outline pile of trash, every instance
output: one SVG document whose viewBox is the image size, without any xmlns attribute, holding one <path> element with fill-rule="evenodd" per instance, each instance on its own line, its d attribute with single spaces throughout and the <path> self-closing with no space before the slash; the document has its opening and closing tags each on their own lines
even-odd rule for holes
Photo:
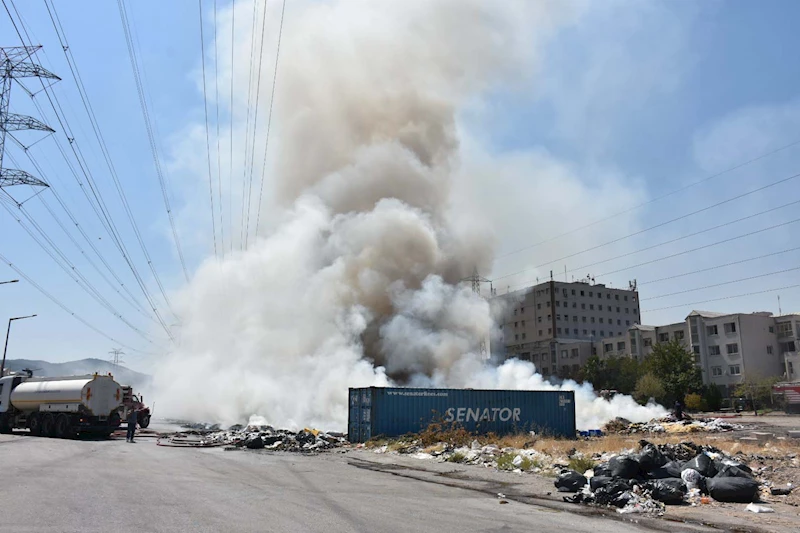
<svg viewBox="0 0 800 533">
<path fill-rule="evenodd" d="M 607 460 L 582 473 L 564 468 L 555 481 L 556 488 L 561 492 L 569 492 L 575 495 L 563 498 L 568 502 L 616 507 L 619 513 L 663 513 L 666 505 L 682 504 L 687 503 L 692 505 L 707 504 L 713 500 L 721 502 L 751 503 L 759 499 L 762 485 L 748 465 L 741 461 L 728 456 L 713 446 L 699 446 L 690 442 L 656 445 L 642 439 L 639 452 L 612 456 Z"/>
<path fill-rule="evenodd" d="M 747 429 L 745 425 L 732 423 L 720 418 L 692 418 L 685 414 L 683 419 L 677 419 L 672 415 L 642 423 L 634 423 L 622 417 L 615 418 L 606 424 L 603 429 L 605 433 L 629 434 L 648 433 L 661 433 L 676 434 L 702 432 L 726 432 Z"/>
<path fill-rule="evenodd" d="M 191 429 L 160 438 L 156 444 L 163 446 L 186 447 L 209 447 L 224 446 L 234 449 L 242 448 L 249 449 L 261 449 L 290 452 L 311 453 L 333 449 L 349 443 L 342 433 L 327 433 L 314 429 L 306 428 L 297 432 L 265 426 L 250 425 L 246 426 L 238 425 L 232 426 L 226 430 L 222 430 L 216 425 L 208 427 L 199 427 L 205 425 L 197 424 L 198 429 Z"/>
</svg>

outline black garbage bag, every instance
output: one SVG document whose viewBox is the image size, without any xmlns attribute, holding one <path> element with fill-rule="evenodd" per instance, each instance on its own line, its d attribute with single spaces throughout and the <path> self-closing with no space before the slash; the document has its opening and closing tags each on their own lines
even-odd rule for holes
<svg viewBox="0 0 800 533">
<path fill-rule="evenodd" d="M 727 458 L 720 459 L 715 459 L 714 464 L 718 473 L 727 467 L 735 467 L 744 472 L 748 474 L 752 474 L 752 469 L 747 465 L 739 461 L 733 459 Z"/>
<path fill-rule="evenodd" d="M 687 491 L 686 486 L 682 479 L 678 478 L 668 478 L 666 479 L 660 479 L 648 482 L 646 486 L 651 492 L 651 496 L 656 500 L 664 503 L 670 505 L 683 503 L 684 497 Z"/>
<path fill-rule="evenodd" d="M 643 449 L 638 455 L 638 461 L 642 472 L 648 473 L 666 464 L 667 463 L 667 459 L 659 450 L 655 445 L 643 440 L 639 442 Z"/>
<path fill-rule="evenodd" d="M 578 492 L 583 486 L 587 484 L 587 478 L 574 470 L 568 470 L 561 473 L 555 481 L 554 483 L 559 492 Z"/>
<path fill-rule="evenodd" d="M 622 508 L 627 504 L 631 497 L 631 487 L 625 480 L 614 480 L 606 485 L 597 489 L 594 493 L 594 502 L 600 505 L 609 505 Z"/>
<path fill-rule="evenodd" d="M 265 445 L 264 442 L 260 436 L 256 436 L 256 437 L 248 440 L 244 445 L 249 449 L 259 449 L 264 448 Z"/>
<path fill-rule="evenodd" d="M 699 472 L 703 477 L 713 477 L 716 473 L 716 468 L 712 459 L 708 455 L 701 453 L 683 465 L 682 470 L 693 469 Z"/>
<path fill-rule="evenodd" d="M 596 475 L 589 479 L 590 488 L 593 492 L 597 490 L 602 487 L 604 487 L 614 480 L 609 476 L 596 476 Z"/>
<path fill-rule="evenodd" d="M 750 470 L 745 470 L 739 466 L 729 465 L 725 465 L 716 473 L 715 478 L 731 477 L 735 477 L 753 479 L 753 476 Z"/>
<path fill-rule="evenodd" d="M 612 477 L 623 479 L 633 479 L 639 477 L 640 471 L 640 465 L 636 457 L 628 455 L 620 455 L 612 458 L 609 462 L 609 468 Z"/>
<path fill-rule="evenodd" d="M 722 502 L 747 503 L 753 502 L 757 497 L 758 493 L 759 483 L 752 479 L 739 477 L 715 477 L 706 480 L 706 487 L 709 494 L 714 500 Z"/>
<path fill-rule="evenodd" d="M 594 476 L 605 477 L 611 477 L 611 470 L 608 463 L 600 463 L 593 468 Z"/>
<path fill-rule="evenodd" d="M 683 464 L 679 461 L 671 461 L 656 469 L 648 473 L 648 478 L 653 479 L 680 478 Z"/>
</svg>

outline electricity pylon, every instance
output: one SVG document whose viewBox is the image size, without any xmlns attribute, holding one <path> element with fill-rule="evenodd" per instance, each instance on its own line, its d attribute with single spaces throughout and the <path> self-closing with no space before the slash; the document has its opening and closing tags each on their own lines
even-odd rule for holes
<svg viewBox="0 0 800 533">
<path fill-rule="evenodd" d="M 6 133 L 12 131 L 27 130 L 25 129 L 53 132 L 52 128 L 32 117 L 10 113 L 9 108 L 12 80 L 25 77 L 37 77 L 60 81 L 59 77 L 36 64 L 26 60 L 42 46 L 23 46 L 21 47 L 0 47 L 0 188 L 16 185 L 28 185 L 42 187 L 49 187 L 46 183 L 23 170 L 3 168 L 3 161 Z"/>
</svg>

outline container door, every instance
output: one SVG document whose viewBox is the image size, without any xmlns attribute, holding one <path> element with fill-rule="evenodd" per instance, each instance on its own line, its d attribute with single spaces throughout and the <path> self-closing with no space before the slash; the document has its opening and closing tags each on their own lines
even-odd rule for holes
<svg viewBox="0 0 800 533">
<path fill-rule="evenodd" d="M 350 389 L 349 408 L 349 417 L 348 437 L 351 442 L 364 442 L 371 437 L 371 389 Z"/>
</svg>

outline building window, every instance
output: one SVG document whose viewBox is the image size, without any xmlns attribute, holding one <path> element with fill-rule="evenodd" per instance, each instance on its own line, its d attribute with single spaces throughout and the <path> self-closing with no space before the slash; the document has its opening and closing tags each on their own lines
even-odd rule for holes
<svg viewBox="0 0 800 533">
<path fill-rule="evenodd" d="M 736 333 L 736 324 L 735 322 L 731 322 L 729 323 L 725 323 L 724 326 L 724 330 L 726 334 Z"/>
<path fill-rule="evenodd" d="M 630 326 L 630 320 L 626 320 L 626 326 Z"/>
<path fill-rule="evenodd" d="M 674 332 L 674 338 L 677 340 L 683 340 L 685 335 L 684 333 L 685 332 L 680 330 Z"/>
<path fill-rule="evenodd" d="M 774 333 L 774 328 L 773 326 L 769 326 L 768 331 L 769 329 L 769 333 Z"/>
<path fill-rule="evenodd" d="M 514 309 L 513 314 L 515 317 L 517 314 L 517 309 Z"/>
<path fill-rule="evenodd" d="M 587 322 L 587 317 L 585 316 L 582 317 L 582 322 L 585 323 Z"/>
<path fill-rule="evenodd" d="M 578 329 L 574 329 L 573 331 L 574 335 L 578 335 L 578 331 L 579 333 Z"/>
<path fill-rule="evenodd" d="M 569 315 L 564 315 L 564 319 L 565 321 L 569 321 Z"/>
<path fill-rule="evenodd" d="M 602 294 L 599 292 L 598 291 L 597 295 L 600 300 L 602 298 Z"/>
<path fill-rule="evenodd" d="M 596 330 L 592 330 L 591 332 L 592 336 L 596 336 Z"/>
<path fill-rule="evenodd" d="M 621 325 L 621 320 L 619 319 L 617 319 L 617 325 Z"/>
<path fill-rule="evenodd" d="M 518 341 L 519 339 L 519 335 L 517 334 L 515 334 L 515 341 Z"/>
<path fill-rule="evenodd" d="M 730 375 L 741 375 L 740 366 L 741 365 L 730 365 L 729 367 L 729 371 Z"/>
<path fill-rule="evenodd" d="M 766 348 L 767 355 L 768 354 L 773 354 L 773 347 L 772 345 L 768 345 Z"/>
<path fill-rule="evenodd" d="M 525 320 L 522 320 L 521 322 L 521 326 L 524 327 L 525 327 Z"/>
<path fill-rule="evenodd" d="M 538 303 L 537 305 L 537 309 L 541 309 L 541 303 Z"/>
<path fill-rule="evenodd" d="M 711 336 L 713 335 L 717 335 L 718 333 L 718 329 L 717 325 L 711 325 L 713 326 L 708 326 L 706 327 L 707 331 L 707 335 Z"/>
<path fill-rule="evenodd" d="M 617 349 L 618 351 L 622 351 L 625 350 L 625 344 L 627 344 L 623 341 L 617 343 Z"/>
<path fill-rule="evenodd" d="M 637 308 L 633 308 L 633 314 L 637 314 L 638 311 Z"/>
<path fill-rule="evenodd" d="M 551 302 L 549 300 L 546 302 L 546 306 L 549 308 L 551 306 Z"/>
<path fill-rule="evenodd" d="M 794 362 L 788 361 L 787 364 L 789 377 L 790 377 L 794 374 L 793 363 Z"/>
<path fill-rule="evenodd" d="M 557 328 L 557 334 L 561 334 L 562 332 L 562 328 Z"/>
<path fill-rule="evenodd" d="M 524 307 L 521 307 L 520 309 L 520 313 L 523 314 L 524 314 Z"/>
<path fill-rule="evenodd" d="M 547 316 L 547 320 L 550 321 L 552 320 L 552 315 L 548 314 Z"/>
<path fill-rule="evenodd" d="M 644 337 L 643 342 L 644 347 L 648 347 L 652 346 L 652 339 L 650 338 L 645 338 Z"/>
<path fill-rule="evenodd" d="M 578 317 L 577 315 L 573 315 L 572 319 L 574 323 L 575 322 L 578 322 Z"/>
<path fill-rule="evenodd" d="M 539 316 L 537 318 L 538 323 L 541 323 L 542 322 L 542 318 L 543 317 Z"/>
<path fill-rule="evenodd" d="M 541 337 L 543 335 L 543 331 L 541 330 L 542 329 L 538 330 L 538 335 Z"/>
<path fill-rule="evenodd" d="M 600 331 L 600 336 L 605 336 L 605 331 L 603 330 Z"/>
<path fill-rule="evenodd" d="M 598 304 L 598 310 L 601 311 L 603 310 L 603 307 L 601 303 L 599 306 Z"/>
<path fill-rule="evenodd" d="M 572 308 L 577 308 L 577 302 L 573 302 L 572 304 Z"/>
<path fill-rule="evenodd" d="M 659 333 L 659 342 L 668 342 L 669 340 L 669 333 Z"/>
<path fill-rule="evenodd" d="M 556 315 L 556 320 L 559 321 L 561 320 L 561 315 L 559 314 Z"/>
<path fill-rule="evenodd" d="M 521 336 L 523 341 L 524 340 L 526 339 L 526 334 L 524 333 L 523 332 Z"/>
<path fill-rule="evenodd" d="M 600 324 L 604 323 L 604 321 L 603 317 L 600 317 L 599 319 L 599 323 L 602 323 Z"/>
<path fill-rule="evenodd" d="M 548 328 L 548 335 L 551 335 L 552 333 L 552 328 Z"/>
<path fill-rule="evenodd" d="M 584 296 L 585 295 L 584 291 L 580 291 L 580 296 Z"/>
<path fill-rule="evenodd" d="M 721 351 L 720 352 L 720 347 L 716 345 L 709 345 L 708 347 L 709 355 L 720 355 Z"/>
<path fill-rule="evenodd" d="M 693 351 L 696 356 L 698 356 L 700 353 L 700 346 L 694 345 L 693 347 Z"/>
<path fill-rule="evenodd" d="M 628 301 L 628 297 L 626 294 L 624 297 L 624 301 Z"/>
<path fill-rule="evenodd" d="M 514 326 L 515 328 L 518 327 L 518 322 L 514 322 Z"/>
<path fill-rule="evenodd" d="M 591 309 L 589 310 L 594 310 L 594 305 L 592 304 L 590 304 L 589 308 Z"/>
<path fill-rule="evenodd" d="M 625 313 L 628 314 L 629 314 L 629 308 L 625 308 Z"/>
<path fill-rule="evenodd" d="M 547 367 L 543 367 L 542 370 L 543 375 L 545 375 L 549 374 L 549 368 Z"/>
<path fill-rule="evenodd" d="M 571 349 L 571 356 L 572 358 L 576 358 L 579 357 L 579 349 L 575 348 Z"/>
<path fill-rule="evenodd" d="M 565 298 L 566 296 L 567 298 L 568 292 L 566 288 L 563 288 L 562 290 L 562 294 Z"/>
<path fill-rule="evenodd" d="M 613 348 L 613 344 L 611 343 L 606 343 L 608 344 L 604 344 L 604 353 L 606 353 L 611 352 Z"/>
<path fill-rule="evenodd" d="M 611 300 L 609 299 L 611 299 L 611 294 L 609 293 L 607 293 L 607 299 Z"/>
<path fill-rule="evenodd" d="M 588 294 L 590 296 L 588 297 L 592 297 L 593 296 L 593 292 L 591 291 L 590 290 Z"/>
<path fill-rule="evenodd" d="M 591 323 L 595 323 L 595 317 L 591 317 Z"/>
<path fill-rule="evenodd" d="M 586 305 L 587 304 L 583 303 L 582 302 L 581 307 L 584 311 L 586 309 Z"/>
<path fill-rule="evenodd" d="M 620 311 L 620 307 L 616 307 L 616 312 L 619 313 Z"/>
<path fill-rule="evenodd" d="M 556 307 L 560 307 L 560 301 L 556 300 L 555 303 Z"/>
<path fill-rule="evenodd" d="M 572 289 L 571 292 L 572 295 L 576 295 L 576 290 Z"/>
<path fill-rule="evenodd" d="M 583 329 L 583 335 L 587 335 L 588 333 L 586 329 Z"/>
<path fill-rule="evenodd" d="M 739 350 L 738 343 L 732 343 L 726 345 L 727 352 L 729 355 L 734 354 L 738 354 Z"/>
<path fill-rule="evenodd" d="M 617 293 L 615 296 L 615 300 L 619 301 L 617 300 L 619 300 L 619 296 Z"/>
<path fill-rule="evenodd" d="M 561 353 L 561 358 L 567 358 L 568 356 L 568 351 L 566 350 L 562 350 Z"/>
<path fill-rule="evenodd" d="M 716 366 L 712 367 L 712 376 L 722 376 L 722 367 L 720 366 Z"/>
</svg>

